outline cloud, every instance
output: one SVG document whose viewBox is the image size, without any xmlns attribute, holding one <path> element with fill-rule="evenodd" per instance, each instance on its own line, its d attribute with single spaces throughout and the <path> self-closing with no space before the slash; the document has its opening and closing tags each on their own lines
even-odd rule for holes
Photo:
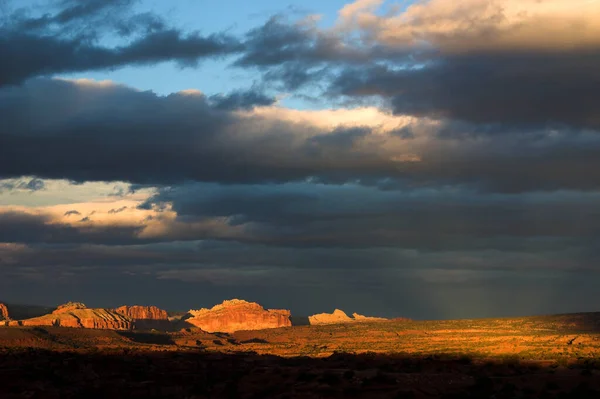
<svg viewBox="0 0 600 399">
<path fill-rule="evenodd" d="M 134 245 L 138 244 L 209 239 L 235 240 L 241 237 L 242 226 L 230 225 L 228 218 L 215 217 L 198 220 L 179 220 L 169 204 L 145 207 L 141 205 L 148 199 L 149 194 L 144 195 L 130 194 L 121 198 L 98 198 L 94 201 L 58 204 L 49 206 L 34 206 L 10 205 L 0 206 L 0 228 L 4 229 L 4 234 L 0 234 L 0 242 L 36 244 L 87 244 L 110 245 Z"/>
<path fill-rule="evenodd" d="M 41 207 L 5 206 L 0 208 L 0 242 L 36 245 L 81 244 L 123 246 L 170 244 L 205 240 L 232 245 L 236 243 L 248 246 L 244 253 L 255 250 L 254 260 L 239 260 L 257 266 L 267 263 L 282 266 L 281 260 L 266 261 L 258 254 L 267 248 L 322 249 L 325 257 L 330 250 L 390 248 L 423 253 L 467 253 L 490 252 L 489 265 L 502 253 L 514 253 L 516 257 L 541 256 L 556 252 L 565 266 L 582 268 L 600 255 L 594 248 L 598 247 L 598 193 L 560 192 L 505 194 L 478 193 L 472 190 L 452 188 L 409 188 L 389 190 L 356 184 L 326 185 L 306 182 L 282 184 L 239 184 L 189 183 L 163 188 L 140 197 L 100 199 L 95 202 L 63 204 Z M 204 262 L 226 262 L 208 252 Z M 572 257 L 574 264 L 563 261 Z M 485 261 L 476 262 L 484 267 Z"/>
<path fill-rule="evenodd" d="M 96 228 L 80 229 L 67 224 L 52 223 L 48 215 L 38 215 L 21 212 L 12 212 L 0 212 L 0 242 L 9 243 L 80 243 L 95 242 L 107 244 L 114 244 L 131 243 L 135 242 L 135 237 L 141 228 L 137 226 L 104 226 Z"/>
<path fill-rule="evenodd" d="M 217 109 L 226 110 L 232 110 L 243 109 L 248 110 L 258 106 L 268 106 L 272 105 L 276 102 L 275 98 L 268 96 L 257 89 L 245 91 L 236 91 L 225 95 L 221 94 L 211 96 L 209 99 L 210 103 Z"/>
<path fill-rule="evenodd" d="M 116 209 L 112 209 L 107 212 L 110 214 L 114 214 L 119 213 L 124 211 L 128 208 L 127 206 L 123 206 L 121 207 Z"/>
<path fill-rule="evenodd" d="M 214 34 L 203 36 L 196 32 L 186 33 L 166 25 L 158 16 L 150 14 L 131 14 L 129 9 L 132 1 L 93 1 L 83 4 L 79 2 L 64 2 L 54 14 L 49 13 L 39 17 L 29 17 L 24 10 L 20 10 L 9 17 L 0 27 L 0 54 L 12 62 L 0 64 L 0 85 L 17 84 L 35 76 L 113 68 L 170 61 L 175 61 L 185 66 L 194 65 L 203 58 L 222 56 L 240 51 L 240 44 L 236 39 L 224 34 Z M 115 46 L 103 44 L 108 36 L 116 32 L 119 40 Z"/>
<path fill-rule="evenodd" d="M 373 41 L 396 47 L 436 48 L 444 52 L 531 51 L 558 51 L 579 49 L 596 48 L 600 45 L 600 4 L 594 1 L 584 0 L 566 1 L 562 0 L 469 0 L 458 2 L 450 0 L 429 0 L 417 2 L 392 15 L 378 16 L 376 10 L 381 1 L 370 1 L 360 0 L 344 7 L 340 13 L 342 22 L 346 24 L 351 23 L 355 29 L 364 30 Z"/>
<path fill-rule="evenodd" d="M 472 0 L 460 2 L 445 0 L 421 1 L 407 7 L 391 7 L 386 14 L 380 11 L 381 1 L 360 1 L 343 6 L 335 26 L 321 29 L 312 18 L 290 22 L 282 16 L 276 16 L 247 34 L 244 51 L 234 64 L 240 67 L 255 68 L 263 73 L 263 81 L 271 87 L 294 92 L 297 97 L 308 96 L 317 102 L 326 98 L 330 103 L 370 101 L 382 97 L 396 113 L 437 118 L 447 118 L 475 123 L 498 123 L 539 127 L 554 123 L 580 128 L 599 128 L 600 44 L 600 3 L 580 0 L 574 2 L 563 0 Z"/>
<path fill-rule="evenodd" d="M 106 287 L 119 289 L 119 301 L 161 291 L 172 306 L 193 306 L 199 291 L 211 306 L 228 294 L 255 299 L 281 298 L 280 307 L 302 299 L 302 308 L 313 314 L 334 295 L 341 305 L 366 306 L 362 313 L 388 306 L 392 315 L 470 316 L 510 310 L 526 301 L 528 312 L 561 310 L 566 300 L 575 311 L 586 305 L 571 292 L 594 294 L 600 243 L 598 195 L 600 187 L 599 55 L 597 6 L 554 0 L 422 1 L 403 8 L 375 0 L 360 0 L 341 8 L 336 24 L 324 29 L 315 16 L 293 21 L 276 15 L 242 37 L 181 31 L 153 13 L 137 14 L 129 0 L 79 2 L 67 0 L 39 10 L 10 10 L 0 24 L 0 52 L 12 62 L 0 65 L 0 205 L 0 292 L 21 299 L 24 285 L 51 298 L 76 294 L 106 300 Z M 230 56 L 234 66 L 260 74 L 252 88 L 209 96 L 194 88 L 164 96 L 108 81 L 49 79 L 52 74 L 172 61 L 189 67 L 206 58 Z M 293 110 L 275 101 L 291 92 L 292 99 L 310 98 L 333 109 Z"/>
<path fill-rule="evenodd" d="M 600 87 L 600 48 L 598 51 L 561 53 L 555 54 L 472 54 L 441 57 L 431 60 L 418 69 L 395 69 L 385 66 L 366 68 L 348 68 L 330 83 L 329 93 L 354 97 L 378 95 L 390 100 L 394 113 L 469 121 L 475 123 L 501 123 L 505 125 L 542 126 L 561 124 L 581 128 L 600 128 L 600 116 L 597 111 L 600 104 L 600 98 L 597 94 Z"/>
<path fill-rule="evenodd" d="M 229 297 L 241 297 L 258 302 L 268 307 L 290 308 L 295 315 L 307 315 L 337 307 L 363 313 L 393 317 L 442 318 L 537 314 L 589 310 L 589 298 L 597 296 L 595 281 L 596 271 L 583 268 L 580 261 L 550 254 L 530 256 L 508 253 L 422 253 L 393 249 L 346 249 L 338 250 L 269 248 L 204 241 L 200 243 L 119 247 L 88 245 L 36 245 L 32 246 L 0 245 L 0 286 L 4 297 L 12 302 L 53 304 L 79 298 L 94 306 L 117 306 L 123 303 L 147 303 L 170 309 L 183 309 L 213 305 Z M 25 294 L 22 286 L 30 289 Z"/>
<path fill-rule="evenodd" d="M 380 16 L 374 8 L 379 2 L 357 2 L 345 7 L 340 19 L 341 25 L 360 34 L 365 42 L 412 53 L 412 59 L 406 63 L 387 62 L 374 66 L 347 67 L 330 85 L 330 95 L 368 96 L 378 95 L 390 100 L 394 111 L 400 114 L 458 119 L 479 123 L 491 123 L 540 125 L 555 123 L 594 128 L 600 127 L 598 86 L 600 69 L 600 3 L 585 1 L 545 0 L 472 0 L 457 2 L 449 0 L 429 0 L 415 3 L 393 14 Z"/>
<path fill-rule="evenodd" d="M 326 30 L 318 28 L 316 19 L 310 16 L 299 20 L 290 21 L 283 15 L 275 15 L 262 25 L 249 31 L 243 41 L 244 49 L 233 65 L 238 67 L 254 69 L 263 72 L 263 84 L 282 90 L 294 91 L 313 86 L 319 87 L 320 82 L 332 79 L 339 67 L 347 65 L 361 66 L 383 60 L 401 61 L 406 59 L 408 53 L 403 50 L 398 50 L 379 45 L 365 46 L 358 45 L 354 39 L 337 30 L 332 29 Z"/>
<path fill-rule="evenodd" d="M 203 95 L 182 93 L 160 96 L 107 82 L 37 79 L 24 85 L 0 90 L 0 116 L 7 128 L 0 135 L 0 170 L 4 178 L 32 175 L 48 178 L 67 178 L 74 181 L 123 181 L 145 185 L 175 184 L 191 180 L 224 183 L 268 183 L 312 180 L 331 183 L 356 182 L 387 187 L 452 185 L 473 187 L 481 190 L 511 192 L 566 189 L 595 190 L 600 185 L 600 175 L 594 172 L 600 156 L 600 137 L 595 130 L 575 130 L 562 126 L 509 126 L 502 124 L 477 124 L 387 114 L 374 108 L 309 111 L 298 111 L 276 106 L 257 107 L 249 111 L 227 111 L 215 109 Z M 94 157 L 88 154 L 93 147 Z"/>
<path fill-rule="evenodd" d="M 57 2 L 58 10 L 55 14 L 46 13 L 39 17 L 27 17 L 24 15 L 25 9 L 21 9 L 16 13 L 12 17 L 17 19 L 19 28 L 32 29 L 43 29 L 55 25 L 62 26 L 74 22 L 79 22 L 94 19 L 108 23 L 105 19 L 107 14 L 114 15 L 114 11 L 127 11 L 130 6 L 136 1 L 134 0 L 90 0 L 86 2 L 82 2 L 77 0 L 65 0 L 67 1 Z"/>
<path fill-rule="evenodd" d="M 239 229 L 229 240 L 262 245 L 291 247 L 332 247 L 355 248 L 389 247 L 430 251 L 471 251 L 490 250 L 540 253 L 560 249 L 570 251 L 574 248 L 591 248 L 598 239 L 598 193 L 571 192 L 524 194 L 482 194 L 471 191 L 448 188 L 381 191 L 377 188 L 348 184 L 342 186 L 305 183 L 278 185 L 231 185 L 225 186 L 198 183 L 164 189 L 148 200 L 145 207 L 169 207 L 182 223 L 220 217 Z"/>
<path fill-rule="evenodd" d="M 0 194 L 7 191 L 26 191 L 33 192 L 43 190 L 45 189 L 45 184 L 43 180 L 36 178 L 19 178 L 15 179 L 9 179 L 0 181 Z"/>
</svg>

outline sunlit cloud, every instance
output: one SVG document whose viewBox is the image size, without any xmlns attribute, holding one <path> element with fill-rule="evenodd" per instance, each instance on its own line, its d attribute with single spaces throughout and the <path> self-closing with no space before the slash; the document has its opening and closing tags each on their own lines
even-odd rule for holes
<svg viewBox="0 0 600 399">
<path fill-rule="evenodd" d="M 587 0 L 566 1 L 562 0 L 472 0 L 464 1 L 442 0 L 431 0 L 414 3 L 394 16 L 378 16 L 375 12 L 382 1 L 360 0 L 344 7 L 340 13 L 341 23 L 347 28 L 351 24 L 352 28 L 362 30 L 373 40 L 392 46 L 401 46 L 420 47 L 429 46 L 450 52 L 501 50 L 524 50 L 557 51 L 581 49 L 592 49 L 600 44 L 600 3 Z"/>
</svg>

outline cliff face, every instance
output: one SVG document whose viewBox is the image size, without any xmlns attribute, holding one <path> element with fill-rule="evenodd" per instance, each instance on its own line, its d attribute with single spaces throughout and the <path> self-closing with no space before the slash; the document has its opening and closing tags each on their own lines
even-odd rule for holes
<svg viewBox="0 0 600 399">
<path fill-rule="evenodd" d="M 372 317 L 364 316 L 354 312 L 351 318 L 346 313 L 336 308 L 332 314 L 326 313 L 316 314 L 312 316 L 309 316 L 309 325 L 331 324 L 346 323 L 364 322 L 383 321 L 388 320 L 384 318 Z"/>
<path fill-rule="evenodd" d="M 0 304 L 0 321 L 6 320 L 10 320 L 8 309 L 5 304 L 1 303 Z"/>
<path fill-rule="evenodd" d="M 133 306 L 121 306 L 114 311 L 136 320 L 168 320 L 168 316 L 166 311 L 159 308 L 155 306 L 139 306 L 137 305 Z"/>
<path fill-rule="evenodd" d="M 89 309 L 80 303 L 69 303 L 58 307 L 55 311 L 50 314 L 30 319 L 21 320 L 19 325 L 28 326 L 52 326 L 78 328 L 111 329 L 118 330 L 129 330 L 133 328 L 133 322 L 130 318 L 108 309 Z"/>
<path fill-rule="evenodd" d="M 291 314 L 289 310 L 279 310 L 273 309 L 265 310 L 260 304 L 234 299 L 222 303 L 210 309 L 190 310 L 189 313 L 192 317 L 185 320 L 186 322 L 202 329 L 207 332 L 225 332 L 229 333 L 241 330 L 256 330 L 291 326 L 291 322 L 290 318 Z"/>
<path fill-rule="evenodd" d="M 167 312 L 155 306 L 140 306 L 137 305 L 133 306 L 122 306 L 114 310 L 117 312 L 133 320 L 135 329 L 157 329 L 161 330 L 170 329 L 171 325 L 170 321 L 169 321 Z"/>
</svg>

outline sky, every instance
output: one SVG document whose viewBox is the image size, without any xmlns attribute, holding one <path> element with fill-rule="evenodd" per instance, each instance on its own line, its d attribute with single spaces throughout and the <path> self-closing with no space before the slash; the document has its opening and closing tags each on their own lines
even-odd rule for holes
<svg viewBox="0 0 600 399">
<path fill-rule="evenodd" d="M 559 0 L 277 1 L 127 0 L 0 0 L 0 302 L 54 305 L 73 300 L 100 307 L 140 304 L 179 310 L 211 306 L 231 297 L 255 301 L 269 308 L 286 308 L 299 317 L 339 309 L 375 316 L 435 319 L 513 316 L 600 310 L 600 241 L 600 0 Z"/>
</svg>

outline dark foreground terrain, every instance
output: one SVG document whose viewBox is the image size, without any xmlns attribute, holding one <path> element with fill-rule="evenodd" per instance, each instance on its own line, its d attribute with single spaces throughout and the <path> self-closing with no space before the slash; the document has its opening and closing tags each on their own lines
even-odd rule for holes
<svg viewBox="0 0 600 399">
<path fill-rule="evenodd" d="M 0 398 L 322 398 L 538 398 L 600 398 L 600 374 L 597 363 L 589 362 L 569 366 L 545 365 L 513 361 L 495 362 L 482 362 L 466 358 L 454 358 L 441 356 L 415 357 L 368 354 L 357 355 L 336 354 L 323 358 L 297 357 L 286 358 L 248 353 L 233 354 L 190 352 L 143 352 L 124 350 L 93 353 L 55 352 L 39 349 L 4 351 L 0 357 Z"/>
<path fill-rule="evenodd" d="M 304 326 L 255 331 L 241 331 L 231 334 L 205 332 L 187 328 L 177 332 L 100 330 L 51 327 L 0 327 L 0 398 L 347 398 L 600 398 L 600 315 L 595 313 L 554 316 L 500 319 L 433 321 L 394 321 L 340 325 Z"/>
</svg>

